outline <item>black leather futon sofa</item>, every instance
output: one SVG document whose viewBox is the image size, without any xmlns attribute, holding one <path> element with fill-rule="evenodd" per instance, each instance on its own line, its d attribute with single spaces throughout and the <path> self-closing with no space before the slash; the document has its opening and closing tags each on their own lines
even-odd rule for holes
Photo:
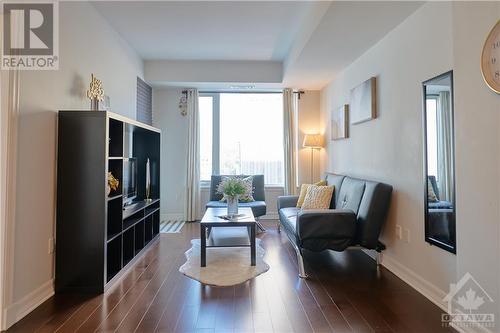
<svg viewBox="0 0 500 333">
<path fill-rule="evenodd" d="M 305 272 L 302 255 L 304 249 L 317 252 L 328 250 L 342 251 L 350 247 L 356 247 L 376 250 L 379 254 L 386 247 L 378 239 L 386 219 L 392 193 L 392 186 L 383 183 L 353 178 L 347 176 L 329 173 L 326 177 L 327 184 L 335 187 L 329 209 L 315 210 L 302 210 L 296 207 L 298 196 L 282 196 L 278 198 L 279 223 L 279 229 L 286 233 L 296 252 L 300 277 L 307 277 Z"/>
</svg>

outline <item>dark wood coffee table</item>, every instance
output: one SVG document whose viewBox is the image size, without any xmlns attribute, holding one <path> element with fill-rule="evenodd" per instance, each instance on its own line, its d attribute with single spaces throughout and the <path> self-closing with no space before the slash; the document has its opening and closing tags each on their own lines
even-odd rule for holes
<svg viewBox="0 0 500 333">
<path fill-rule="evenodd" d="M 207 208 L 207 209 L 200 223 L 201 256 L 201 267 L 206 267 L 206 249 L 209 247 L 250 247 L 251 257 L 251 266 L 256 266 L 256 233 L 255 229 L 256 225 L 256 221 L 251 209 L 252 208 L 239 208 L 239 214 L 243 214 L 245 215 L 234 220 L 227 220 L 217 217 L 222 216 L 227 214 L 227 208 Z M 250 230 L 250 245 L 244 244 L 218 245 L 217 244 L 211 245 L 207 245 L 207 228 L 229 228 L 232 227 L 248 227 Z"/>
</svg>

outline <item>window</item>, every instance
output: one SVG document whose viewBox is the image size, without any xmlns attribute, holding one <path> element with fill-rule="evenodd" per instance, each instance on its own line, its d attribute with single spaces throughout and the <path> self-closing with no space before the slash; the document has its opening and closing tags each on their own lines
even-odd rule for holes
<svg viewBox="0 0 500 333">
<path fill-rule="evenodd" d="M 199 106 L 200 116 L 200 175 L 202 181 L 210 181 L 210 174 L 264 174 L 266 185 L 273 185 L 282 186 L 284 182 L 283 118 L 282 93 L 216 93 L 214 94 L 200 94 Z"/>
</svg>

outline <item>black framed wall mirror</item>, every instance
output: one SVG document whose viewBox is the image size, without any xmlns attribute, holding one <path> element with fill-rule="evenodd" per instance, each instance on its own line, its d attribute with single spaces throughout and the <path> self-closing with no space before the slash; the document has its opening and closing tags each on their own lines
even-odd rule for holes
<svg viewBox="0 0 500 333">
<path fill-rule="evenodd" d="M 424 139 L 424 177 L 425 191 L 424 195 L 425 235 L 425 240 L 429 243 L 452 253 L 456 253 L 456 230 L 455 167 L 453 87 L 453 72 L 450 71 L 423 82 L 423 117 Z"/>
</svg>

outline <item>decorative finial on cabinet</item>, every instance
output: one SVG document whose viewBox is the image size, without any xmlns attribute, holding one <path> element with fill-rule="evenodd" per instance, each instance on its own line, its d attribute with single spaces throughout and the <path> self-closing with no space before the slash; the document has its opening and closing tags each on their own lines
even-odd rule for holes
<svg viewBox="0 0 500 333">
<path fill-rule="evenodd" d="M 99 110 L 99 101 L 102 101 L 104 98 L 104 93 L 102 85 L 102 81 L 97 79 L 94 75 L 95 74 L 91 74 L 91 80 L 89 90 L 87 90 L 87 96 L 91 101 L 91 110 L 95 111 Z"/>
</svg>

